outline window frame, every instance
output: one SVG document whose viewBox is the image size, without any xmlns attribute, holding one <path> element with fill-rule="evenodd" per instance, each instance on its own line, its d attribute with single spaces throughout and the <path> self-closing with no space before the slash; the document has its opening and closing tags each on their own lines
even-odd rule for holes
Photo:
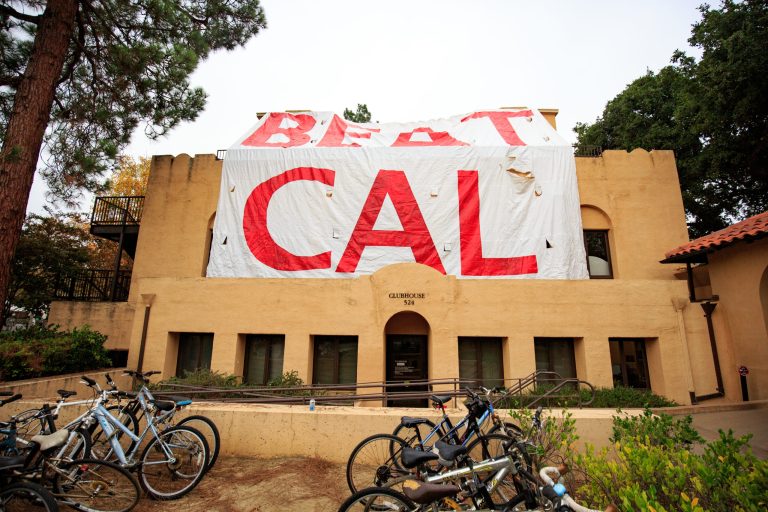
<svg viewBox="0 0 768 512">
<path fill-rule="evenodd" d="M 459 378 L 462 379 L 461 372 L 461 344 L 470 344 L 474 346 L 475 356 L 475 371 L 476 375 L 475 379 L 476 385 L 483 385 L 487 384 L 483 369 L 483 360 L 480 347 L 494 345 L 493 350 L 495 353 L 498 346 L 498 351 L 501 373 L 500 379 L 492 378 L 488 380 L 500 380 L 503 387 L 504 379 L 503 350 L 503 344 L 504 340 L 502 337 L 484 336 L 458 336 L 459 366 Z"/>
<path fill-rule="evenodd" d="M 313 335 L 312 340 L 312 344 L 313 354 L 312 358 L 313 362 L 312 381 L 312 385 L 328 385 L 341 384 L 348 385 L 357 383 L 357 370 L 359 342 L 359 337 L 356 335 Z M 333 344 L 333 382 L 325 383 L 321 383 L 317 381 L 318 375 L 317 369 L 318 363 L 319 350 L 317 350 L 318 342 L 327 342 L 332 340 Z M 355 365 L 354 380 L 351 382 L 341 382 L 340 375 L 340 352 L 339 348 L 340 342 L 354 340 L 355 348 Z"/>
<path fill-rule="evenodd" d="M 550 347 L 554 344 L 566 344 L 570 346 L 570 350 L 568 352 L 570 355 L 570 364 L 573 369 L 573 376 L 565 376 L 561 375 L 561 377 L 565 379 L 574 378 L 578 379 L 578 372 L 575 355 L 575 350 L 576 338 L 568 337 L 534 337 L 534 356 L 537 360 L 536 346 L 539 345 Z M 548 365 L 546 371 L 555 372 L 553 361 L 553 351 L 548 349 L 546 352 Z M 540 370 L 537 364 L 536 371 Z"/>
<path fill-rule="evenodd" d="M 613 264 L 610 243 L 609 230 L 607 229 L 583 229 L 583 240 L 587 262 L 587 268 L 590 279 L 614 279 Z M 592 275 L 589 264 L 589 250 L 587 240 L 587 233 L 588 234 L 597 233 L 602 234 L 604 240 L 609 272 L 608 275 Z"/>
<path fill-rule="evenodd" d="M 280 374 L 283 374 L 285 347 L 285 335 L 281 334 L 247 334 L 245 337 L 245 354 L 243 370 L 243 382 L 251 385 L 266 386 L 270 379 L 270 375 L 273 346 L 277 343 L 283 344 L 283 358 L 281 362 Z M 250 357 L 258 342 L 266 342 L 266 348 L 263 366 L 264 383 L 254 383 L 249 380 Z"/>
<path fill-rule="evenodd" d="M 198 345 L 199 349 L 197 353 L 197 362 L 194 371 L 202 369 L 206 369 L 210 370 L 211 366 L 213 349 L 214 333 L 196 332 L 180 332 L 178 335 L 178 340 L 176 368 L 175 373 L 176 377 L 183 378 L 184 376 L 182 372 L 184 369 L 180 368 L 182 360 L 182 347 L 187 344 L 186 336 L 195 336 L 199 337 L 199 341 Z M 211 353 L 206 366 L 201 365 L 203 358 L 203 353 L 207 351 L 202 350 L 203 342 L 208 340 L 203 340 L 203 336 L 210 337 Z"/>
<path fill-rule="evenodd" d="M 647 339 L 643 338 L 633 338 L 611 337 L 608 343 L 617 343 L 619 348 L 619 361 L 621 369 L 622 381 L 621 386 L 628 388 L 652 391 L 652 386 L 650 376 L 647 346 Z M 628 384 L 629 377 L 627 369 L 625 346 L 626 342 L 633 342 L 637 348 L 638 345 L 642 346 L 643 364 L 637 366 L 641 368 L 647 387 L 635 387 Z M 614 389 L 617 383 L 614 380 Z M 611 363 L 612 367 L 614 363 L 612 359 Z M 635 355 L 637 354 L 637 350 L 635 350 Z"/>
</svg>

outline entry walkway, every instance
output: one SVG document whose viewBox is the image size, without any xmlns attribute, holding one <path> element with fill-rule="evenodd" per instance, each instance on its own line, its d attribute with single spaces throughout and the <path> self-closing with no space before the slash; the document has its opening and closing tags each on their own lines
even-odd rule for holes
<svg viewBox="0 0 768 512">
<path fill-rule="evenodd" d="M 683 415 L 690 414 L 693 418 L 693 425 L 706 440 L 713 440 L 719 438 L 718 431 L 731 429 L 736 436 L 753 434 L 750 444 L 755 455 L 763 459 L 768 459 L 768 400 L 758 401 L 740 404 L 704 405 L 678 408 L 663 411 L 675 415 Z"/>
</svg>

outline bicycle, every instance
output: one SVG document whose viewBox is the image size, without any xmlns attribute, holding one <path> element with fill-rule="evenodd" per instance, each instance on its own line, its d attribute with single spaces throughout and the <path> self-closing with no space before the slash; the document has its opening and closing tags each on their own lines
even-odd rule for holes
<svg viewBox="0 0 768 512">
<path fill-rule="evenodd" d="M 495 451 L 497 444 L 511 437 L 502 432 L 512 431 L 498 418 L 488 397 L 493 390 L 482 388 L 486 394 L 485 399 L 469 389 L 465 390 L 469 396 L 466 402 L 468 414 L 453 427 L 443 405 L 452 397 L 431 395 L 430 400 L 443 410 L 443 420 L 423 437 L 417 427 L 430 421 L 423 418 L 402 417 L 400 425 L 415 426 L 415 435 L 407 440 L 391 434 L 376 434 L 362 440 L 353 450 L 347 462 L 346 473 L 348 486 L 352 493 L 370 485 L 379 486 L 401 485 L 402 478 L 407 476 L 409 472 L 399 463 L 400 455 L 404 447 L 411 446 L 423 451 L 430 451 L 433 447 L 426 443 L 442 433 L 440 439 L 445 439 L 468 448 L 470 454 L 478 460 L 486 459 L 488 453 Z M 481 426 L 491 416 L 496 427 L 483 436 Z M 450 426 L 449 430 L 443 434 L 440 430 L 444 424 Z M 515 434 L 520 432 L 520 428 L 510 422 Z M 433 465 L 433 470 L 438 471 L 440 467 Z M 463 427 L 463 433 L 458 434 Z"/>
<path fill-rule="evenodd" d="M 175 426 L 159 431 L 156 424 L 160 423 L 176 409 L 176 403 L 171 401 L 147 400 L 140 392 L 136 397 L 147 419 L 147 424 L 143 431 L 137 435 L 120 420 L 109 412 L 104 405 L 110 395 L 122 392 L 104 390 L 91 378 L 83 376 L 83 383 L 92 388 L 97 395 L 95 402 L 88 414 L 95 419 L 104 437 L 105 442 L 97 446 L 109 446 L 108 450 L 104 451 L 94 448 L 93 453 L 100 458 L 107 459 L 113 456 L 118 460 L 120 465 L 135 470 L 140 484 L 150 497 L 159 500 L 177 499 L 187 494 L 198 485 L 205 473 L 208 456 L 208 445 L 204 436 L 194 428 L 186 426 Z M 119 441 L 118 431 L 132 441 L 132 448 L 126 453 Z M 145 447 L 142 443 L 151 433 L 151 437 Z M 140 448 L 142 453 L 137 457 Z"/>
<path fill-rule="evenodd" d="M 54 496 L 42 486 L 31 482 L 22 481 L 13 475 L 13 471 L 22 467 L 24 459 L 17 457 L 0 457 L 0 511 L 7 512 L 37 511 L 42 512 L 58 512 L 59 508 Z"/>
<path fill-rule="evenodd" d="M 415 470 L 416 478 L 406 480 L 402 493 L 386 487 L 371 487 L 355 493 L 342 504 L 338 512 L 353 512 L 357 510 L 420 512 L 446 510 L 498 510 L 511 511 L 601 512 L 581 506 L 570 497 L 562 484 L 557 483 L 548 475 L 553 474 L 558 478 L 567 468 L 544 467 L 539 474 L 544 486 L 538 486 L 536 479 L 528 470 L 525 458 L 520 450 L 522 443 L 509 439 L 503 443 L 504 455 L 474 463 L 468 458 L 466 447 L 446 444 L 441 441 L 435 443 L 437 453 L 405 448 L 402 455 L 402 465 Z M 503 485 L 507 475 L 514 476 L 516 495 L 501 503 L 494 501 L 493 494 L 499 486 Z M 436 475 L 429 469 L 428 462 L 437 461 L 449 467 L 456 466 L 460 467 Z M 610 505 L 605 512 L 618 512 L 615 506 Z"/>
<path fill-rule="evenodd" d="M 3 476 L 6 481 L 15 480 L 32 494 L 36 485 L 44 485 L 58 502 L 76 509 L 87 512 L 128 512 L 138 503 L 140 492 L 139 485 L 126 469 L 111 463 L 85 458 L 68 459 L 63 448 L 71 438 L 68 429 L 62 429 L 52 434 L 33 436 L 26 446 L 28 453 L 13 457 L 5 458 Z M 6 439 L 17 440 L 15 419 L 11 418 L 9 422 L 3 424 Z"/>
<path fill-rule="evenodd" d="M 138 434 L 140 422 L 145 416 L 145 410 L 138 399 L 138 395 L 142 395 L 147 402 L 156 401 L 148 387 L 149 377 L 160 372 L 155 371 L 141 372 L 129 370 L 124 373 L 142 381 L 142 387 L 136 392 L 120 392 L 109 374 L 105 376 L 107 383 L 115 393 L 118 403 L 107 407 L 107 410 L 117 416 L 124 425 L 132 430 L 134 434 Z M 203 434 L 208 442 L 209 450 L 206 466 L 206 472 L 212 468 L 218 458 L 220 447 L 220 435 L 218 429 L 213 421 L 203 415 L 192 415 L 181 419 L 175 426 L 190 426 Z M 172 397 L 176 407 L 169 410 L 169 414 L 164 414 L 157 420 L 168 428 L 174 427 L 175 414 L 179 409 L 192 403 L 190 399 L 183 397 Z M 118 432 L 118 437 L 124 445 L 124 451 L 129 452 L 133 447 L 131 439 Z M 92 432 L 92 441 L 96 446 L 106 443 L 105 437 L 98 432 Z M 119 401 L 123 398 L 130 398 L 128 402 L 123 404 Z"/>
<path fill-rule="evenodd" d="M 434 403 L 433 407 L 441 410 L 442 416 L 437 424 L 426 418 L 416 417 L 402 417 L 401 422 L 394 430 L 392 434 L 405 440 L 409 446 L 419 449 L 426 450 L 430 449 L 427 443 L 431 440 L 448 440 L 455 444 L 460 444 L 462 440 L 457 433 L 468 424 L 468 417 L 463 418 L 454 426 L 447 414 L 445 405 L 452 397 L 448 395 L 431 395 L 430 400 Z M 479 387 L 485 393 L 485 399 L 467 388 L 465 389 L 471 398 L 483 400 L 488 405 L 477 420 L 480 431 L 488 418 L 492 419 L 493 427 L 485 434 L 499 433 L 510 436 L 519 436 L 523 434 L 518 426 L 510 422 L 502 422 L 496 413 L 493 402 L 489 397 L 494 393 L 502 393 L 501 400 L 505 395 L 502 388 L 489 388 Z M 425 427 L 429 428 L 427 432 L 421 433 Z M 472 436 L 471 432 L 465 435 Z"/>
</svg>

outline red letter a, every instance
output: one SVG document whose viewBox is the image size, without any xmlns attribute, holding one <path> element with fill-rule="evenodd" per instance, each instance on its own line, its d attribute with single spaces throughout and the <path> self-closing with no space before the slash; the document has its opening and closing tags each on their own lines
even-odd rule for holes
<svg viewBox="0 0 768 512">
<path fill-rule="evenodd" d="M 432 267 L 445 275 L 445 271 L 417 203 L 404 172 L 392 170 L 380 170 L 373 184 L 370 192 L 364 204 L 359 218 L 345 250 L 335 272 L 355 272 L 365 246 L 411 247 L 416 262 Z M 382 230 L 373 230 L 387 194 L 391 199 L 404 231 Z"/>
</svg>

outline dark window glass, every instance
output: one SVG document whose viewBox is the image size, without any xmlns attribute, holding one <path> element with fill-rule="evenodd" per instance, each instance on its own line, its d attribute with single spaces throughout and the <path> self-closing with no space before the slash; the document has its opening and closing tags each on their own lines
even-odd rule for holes
<svg viewBox="0 0 768 512">
<path fill-rule="evenodd" d="M 585 249 L 587 256 L 587 260 L 589 272 L 591 278 L 612 278 L 612 270 L 609 246 L 608 241 L 608 232 L 605 230 L 584 230 Z"/>
<path fill-rule="evenodd" d="M 494 387 L 504 385 L 503 376 L 502 338 L 490 337 L 459 337 L 459 369 L 460 379 L 473 380 L 475 386 Z"/>
<path fill-rule="evenodd" d="M 281 376 L 283 371 L 284 343 L 284 335 L 246 335 L 246 349 L 244 369 L 244 381 L 249 384 L 256 385 L 265 385 L 271 380 Z"/>
<path fill-rule="evenodd" d="M 213 333 L 179 333 L 179 340 L 176 377 L 184 377 L 186 372 L 190 373 L 202 369 L 210 369 L 211 361 L 213 337 Z"/>
<path fill-rule="evenodd" d="M 535 338 L 536 369 L 555 372 L 563 378 L 576 378 L 575 360 L 574 353 L 574 343 L 572 338 Z"/>
<path fill-rule="evenodd" d="M 314 336 L 313 384 L 351 384 L 356 383 L 357 357 L 357 347 L 358 341 L 357 336 Z"/>
<path fill-rule="evenodd" d="M 614 386 L 620 386 L 644 389 L 650 389 L 650 385 L 645 345 L 645 340 L 641 339 L 631 339 L 611 338 L 609 342 L 610 348 Z"/>
</svg>

